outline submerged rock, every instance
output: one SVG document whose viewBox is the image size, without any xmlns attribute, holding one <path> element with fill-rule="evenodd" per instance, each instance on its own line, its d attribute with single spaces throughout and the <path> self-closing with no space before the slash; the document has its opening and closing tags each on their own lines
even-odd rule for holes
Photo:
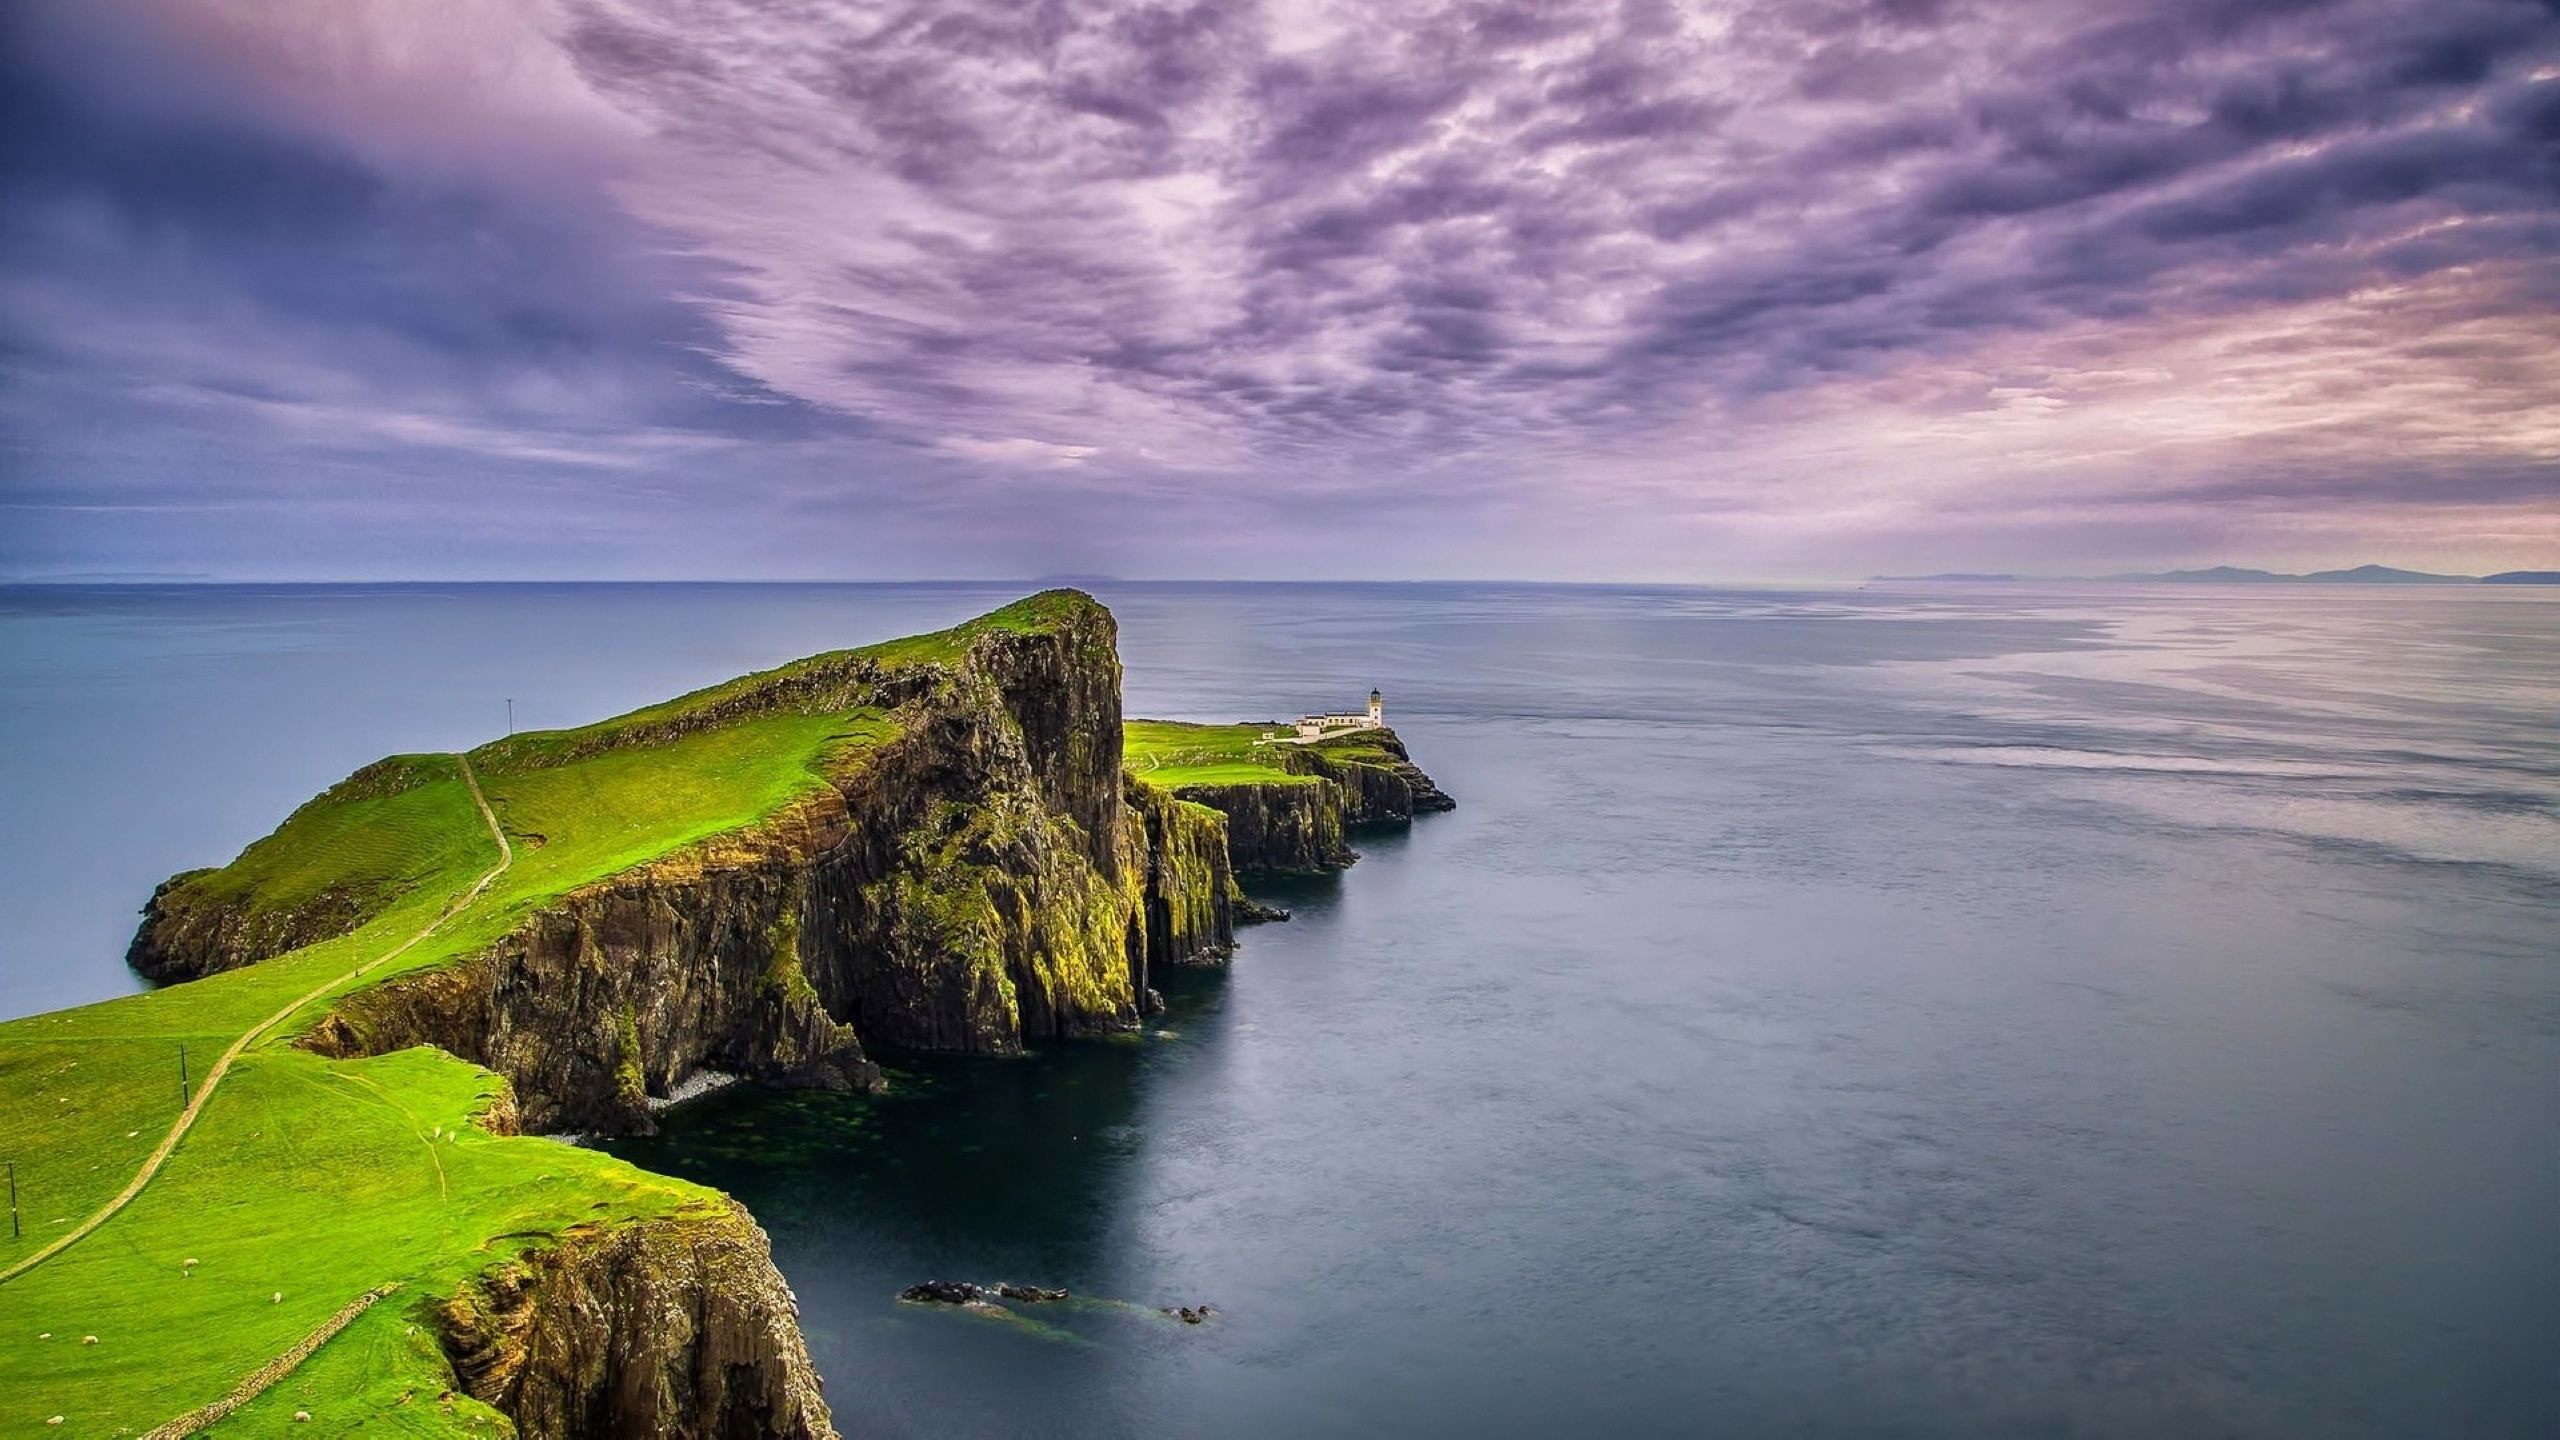
<svg viewBox="0 0 2560 1440">
<path fill-rule="evenodd" d="M 1069 1298 L 1069 1291 L 1062 1289 L 1046 1289 L 1038 1287 L 1001 1284 L 995 1288 L 1003 1298 L 1029 1303 L 1038 1303 L 1064 1301 Z"/>
<path fill-rule="evenodd" d="M 942 1281 L 928 1281 L 910 1287 L 900 1292 L 898 1298 L 901 1302 L 963 1305 L 984 1299 L 989 1292 L 984 1287 L 968 1282 Z"/>
<path fill-rule="evenodd" d="M 993 1297 L 1024 1303 L 1044 1303 L 1062 1301 L 1070 1297 L 1070 1291 L 1004 1283 L 988 1286 L 956 1281 L 928 1281 L 907 1288 L 897 1296 L 901 1302 L 965 1306 L 983 1304 Z"/>
</svg>

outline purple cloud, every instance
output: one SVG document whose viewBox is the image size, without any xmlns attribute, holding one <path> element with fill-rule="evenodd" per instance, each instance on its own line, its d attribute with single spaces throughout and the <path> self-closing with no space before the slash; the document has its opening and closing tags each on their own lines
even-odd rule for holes
<svg viewBox="0 0 2560 1440">
<path fill-rule="evenodd" d="M 721 565 L 1088 566 L 1191 573 L 1203 532 L 1258 536 L 1244 552 L 1281 571 L 1717 574 L 1940 562 L 2019 567 L 2128 536 L 2122 559 L 2270 558 L 2301 533 L 2432 563 L 2542 563 L 2560 536 L 2560 15 L 2535 0 L 1765 3 L 1705 7 L 1635 0 L 1330 5 L 969 3 L 804 7 L 736 0 L 584 0 L 459 8 L 439 40 L 419 5 L 120 0 L 23 22 L 9 51 L 28 98 L 0 180 L 0 248 L 16 281 L 1 309 L 25 397 L 79 393 L 134 423 L 135 455 L 100 454 L 45 398 L 8 412 L 42 485 L 5 498 L 32 508 L 151 493 L 153 434 L 328 465 L 358 513 L 386 463 L 462 511 L 509 498 L 575 517 L 586 494 L 732 537 Z M 1440 549 L 1344 541 L 1321 502 L 1350 493 L 1427 521 Z M 663 567 L 668 547 L 611 528 L 590 550 Z M 184 71 L 192 93 L 169 99 L 147 77 Z"/>
</svg>

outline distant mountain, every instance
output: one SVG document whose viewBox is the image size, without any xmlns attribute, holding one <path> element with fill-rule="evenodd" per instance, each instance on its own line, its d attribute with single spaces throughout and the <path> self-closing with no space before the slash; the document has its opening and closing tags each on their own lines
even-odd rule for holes
<svg viewBox="0 0 2560 1440">
<path fill-rule="evenodd" d="M 2351 569 L 2315 572 L 2299 577 L 2303 581 L 2309 583 L 2389 584 L 2477 584 L 2479 577 L 2447 575 L 2411 571 L 2370 564 Z"/>
<path fill-rule="evenodd" d="M 2258 584 L 2293 582 L 2301 577 L 2260 570 L 2234 567 L 2225 565 L 2204 569 L 2110 575 L 2097 578 L 2116 581 L 2162 583 Z"/>
<path fill-rule="evenodd" d="M 2370 564 L 2349 569 L 2322 571 L 2299 575 L 2228 566 L 2154 573 L 2123 574 L 2099 577 L 2111 581 L 2157 583 L 2252 584 L 2480 584 L 2479 577 L 2433 574 Z M 2544 583 L 2529 581 L 2508 581 L 2502 583 Z M 2549 572 L 2511 572 L 2517 574 L 2541 574 Z"/>
<path fill-rule="evenodd" d="M 2296 574 L 2225 565 L 2199 569 L 2057 578 L 2108 582 L 2240 585 L 2293 584 L 2432 585 L 2471 584 L 2560 584 L 2560 571 L 2516 571 L 2485 577 L 2439 574 L 2368 564 L 2352 568 Z M 1920 575 L 1875 575 L 1870 582 L 1931 583 L 2008 583 L 2022 578 L 2010 573 L 1949 572 Z"/>
</svg>

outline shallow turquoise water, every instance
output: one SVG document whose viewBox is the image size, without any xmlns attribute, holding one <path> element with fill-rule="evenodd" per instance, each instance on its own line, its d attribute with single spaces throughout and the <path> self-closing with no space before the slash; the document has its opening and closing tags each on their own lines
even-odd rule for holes
<svg viewBox="0 0 2560 1440">
<path fill-rule="evenodd" d="M 623 1153 L 732 1188 L 770 1228 L 848 1434 L 2551 1435 L 2560 1424 L 2560 844 L 2560 597 L 2488 592 L 1932 589 L 1794 594 L 1398 586 L 1116 588 L 1133 712 L 1206 719 L 1280 716 L 1385 689 L 1391 719 L 1462 809 L 1367 838 L 1349 874 L 1269 892 L 1298 918 L 1250 931 L 1232 970 L 1179 977 L 1161 1034 L 1003 1062 L 903 1056 L 887 1099 L 723 1093 Z M 115 953 L 152 878 L 220 859 L 308 793 L 383 750 L 457 746 L 497 730 L 506 694 L 529 725 L 574 722 L 804 651 L 942 623 L 1005 597 L 999 590 L 635 587 L 4 597 L 0 737 L 20 757 L 7 776 L 0 1009 L 14 1013 L 124 987 Z M 1036 1325 L 897 1305 L 896 1290 L 934 1277 L 1060 1286 L 1133 1305 L 1027 1310 Z M 1202 1301 L 1220 1318 L 1187 1328 L 1146 1308 Z"/>
</svg>

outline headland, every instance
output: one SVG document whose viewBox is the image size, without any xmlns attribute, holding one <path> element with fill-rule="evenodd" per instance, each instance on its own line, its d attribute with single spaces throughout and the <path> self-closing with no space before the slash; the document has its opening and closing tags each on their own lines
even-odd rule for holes
<svg viewBox="0 0 2560 1440">
<path fill-rule="evenodd" d="M 881 1048 L 1016 1053 L 1040 1041 L 1135 1031 L 1161 967 L 1222 962 L 1253 907 L 1235 874 L 1348 864 L 1347 827 L 1448 806 L 1383 724 L 1308 745 L 1252 746 L 1259 729 L 1123 722 L 1115 623 L 1089 596 L 1051 590 L 945 632 L 812 657 L 580 729 L 519 734 L 460 755 L 401 755 L 366 767 L 299 809 L 227 867 L 176 876 L 154 893 L 129 958 L 162 990 L 0 1025 L 0 1107 L 19 1186 L 20 1233 L 1 1238 L 1 1428 L 71 1435 L 189 1433 L 225 1404 L 224 1434 L 382 1423 L 415 1434 L 820 1436 L 834 1433 L 788 1291 L 751 1216 L 724 1196 L 546 1136 L 650 1131 L 657 1108 L 713 1078 L 842 1091 L 879 1087 Z M 42 1253 L 101 1213 L 93 1234 Z"/>
</svg>

